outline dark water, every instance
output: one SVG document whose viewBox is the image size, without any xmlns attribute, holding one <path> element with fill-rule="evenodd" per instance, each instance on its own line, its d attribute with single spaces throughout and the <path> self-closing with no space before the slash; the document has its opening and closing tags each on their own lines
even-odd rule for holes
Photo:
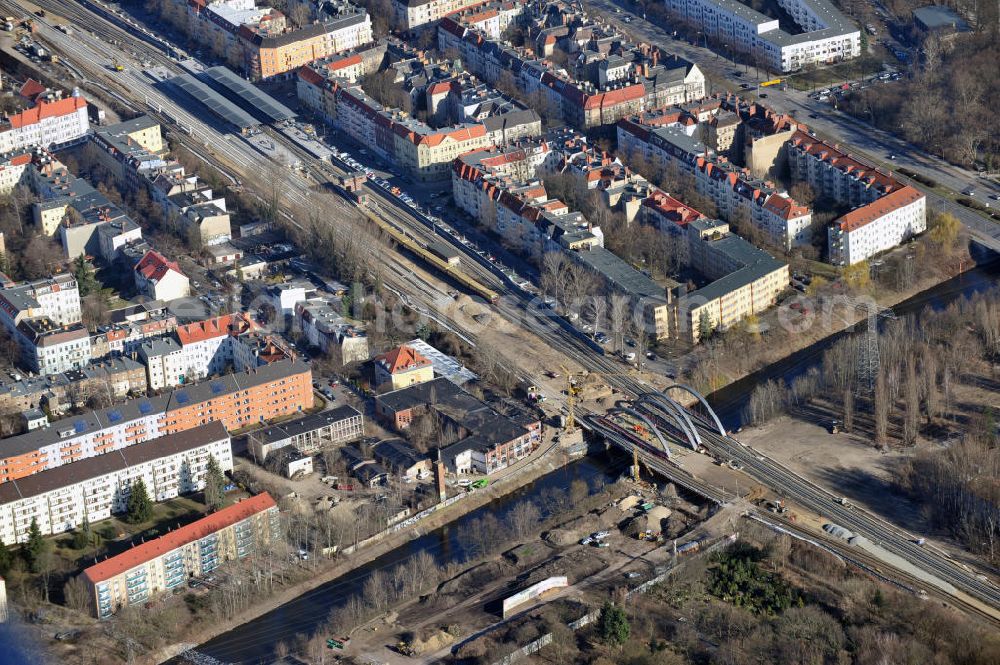
<svg viewBox="0 0 1000 665">
<path fill-rule="evenodd" d="M 755 386 L 768 380 L 783 378 L 789 383 L 796 377 L 821 364 L 823 353 L 838 340 L 848 333 L 837 333 L 737 381 L 707 396 L 709 402 L 717 413 L 727 429 L 734 429 L 741 425 L 741 415 Z M 990 289 L 1000 283 L 1000 261 L 994 261 L 976 268 L 939 284 L 902 302 L 892 309 L 899 316 L 917 313 L 928 307 L 937 309 L 945 307 L 957 299 Z"/>
<path fill-rule="evenodd" d="M 440 564 L 464 560 L 466 555 L 458 534 L 475 519 L 490 511 L 502 520 L 520 498 L 538 498 L 549 488 L 567 488 L 575 478 L 586 479 L 592 490 L 621 473 L 587 457 L 553 472 L 446 525 L 425 534 L 349 573 L 308 592 L 274 611 L 205 643 L 197 650 L 225 662 L 252 665 L 268 663 L 272 660 L 275 643 L 299 633 L 311 634 L 326 621 L 330 613 L 361 587 L 371 571 L 390 567 L 419 551 L 426 551 Z M 754 386 L 771 378 L 782 378 L 789 381 L 821 362 L 823 352 L 844 334 L 836 334 L 707 396 L 728 429 L 740 425 L 740 415 Z M 942 308 L 958 298 L 989 289 L 1000 282 L 1000 262 L 993 262 L 946 281 L 899 304 L 894 309 L 898 316 L 918 312 L 927 307 Z"/>
<path fill-rule="evenodd" d="M 586 480 L 592 492 L 598 491 L 605 483 L 619 476 L 622 470 L 590 458 L 584 458 L 559 469 L 444 526 L 429 532 L 353 571 L 314 589 L 269 613 L 220 636 L 198 647 L 198 651 L 225 662 L 255 665 L 272 662 L 274 645 L 280 640 L 288 640 L 298 633 L 310 635 L 327 620 L 331 611 L 341 605 L 352 593 L 360 590 L 371 571 L 388 568 L 416 553 L 424 550 L 440 564 L 462 561 L 467 557 L 458 534 L 473 520 L 489 512 L 502 520 L 519 500 L 527 498 L 537 499 L 549 488 L 568 488 L 576 478 Z"/>
</svg>

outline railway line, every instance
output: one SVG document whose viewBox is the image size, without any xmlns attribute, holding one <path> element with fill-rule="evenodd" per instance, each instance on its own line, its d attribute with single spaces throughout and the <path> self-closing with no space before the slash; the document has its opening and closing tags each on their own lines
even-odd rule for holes
<svg viewBox="0 0 1000 665">
<path fill-rule="evenodd" d="M 261 155 L 240 139 L 235 141 L 190 115 L 160 93 L 139 74 L 127 71 L 109 75 L 109 65 L 123 55 L 112 46 L 126 42 L 140 61 L 145 58 L 174 72 L 178 69 L 168 56 L 150 45 L 134 43 L 126 31 L 69 1 L 41 0 L 38 6 L 73 20 L 77 28 L 86 30 L 107 45 L 67 36 L 30 15 L 9 0 L 0 0 L 10 15 L 33 18 L 39 27 L 39 36 L 70 57 L 76 67 L 131 108 L 139 108 L 137 97 L 144 96 L 148 111 L 191 130 L 180 137 L 182 143 L 201 153 L 208 151 L 224 171 L 232 169 L 254 183 L 259 176 Z M 931 549 L 915 544 L 913 536 L 864 511 L 837 504 L 832 495 L 770 459 L 713 429 L 702 419 L 698 428 L 709 452 L 719 459 L 739 461 L 747 474 L 809 510 L 859 534 L 975 598 L 994 607 L 1000 607 L 1000 590 L 959 567 Z M 543 338 L 589 371 L 618 375 L 622 368 L 618 362 L 603 355 L 603 351 L 561 317 L 533 305 L 529 296 L 511 288 L 495 305 L 504 316 Z M 726 495 L 666 461 L 644 451 L 643 462 L 673 481 L 721 503 Z M 627 395 L 638 396 L 650 388 L 632 376 L 607 376 L 607 382 Z M 289 198 L 306 207 L 310 202 L 308 190 L 302 193 L 302 182 L 286 173 Z M 393 289 L 405 294 L 413 288 L 413 274 L 391 268 Z M 422 225 L 410 215 L 397 215 L 391 223 L 401 233 L 415 233 Z M 610 436 L 632 446 L 620 433 L 605 428 Z M 317 173 L 316 160 L 309 158 L 310 173 Z M 286 139 L 282 146 L 293 151 L 299 149 Z M 428 308 L 435 307 L 430 297 L 423 304 Z"/>
</svg>

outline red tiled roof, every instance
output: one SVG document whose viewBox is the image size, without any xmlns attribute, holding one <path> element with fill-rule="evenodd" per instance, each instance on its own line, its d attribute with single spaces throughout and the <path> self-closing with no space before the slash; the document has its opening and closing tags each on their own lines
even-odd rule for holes
<svg viewBox="0 0 1000 665">
<path fill-rule="evenodd" d="M 390 374 L 395 374 L 399 372 L 425 367 L 431 365 L 431 362 L 411 347 L 402 344 L 401 346 L 377 357 L 376 361 L 382 363 Z"/>
<path fill-rule="evenodd" d="M 150 280 L 160 280 L 171 270 L 183 275 L 178 264 L 165 258 L 163 255 L 154 250 L 149 250 L 136 265 L 134 270 L 142 274 L 145 279 Z"/>
<path fill-rule="evenodd" d="M 800 205 L 792 199 L 777 195 L 771 195 L 763 206 L 767 210 L 787 220 L 802 216 L 809 213 L 809 208 Z"/>
<path fill-rule="evenodd" d="M 705 217 L 700 212 L 686 205 L 664 192 L 658 190 L 643 201 L 644 205 L 656 211 L 668 219 L 682 226 L 687 224 L 692 221 Z"/>
<path fill-rule="evenodd" d="M 110 579 L 165 554 L 276 506 L 274 499 L 267 492 L 246 499 L 153 540 L 141 544 L 84 570 L 83 574 L 94 584 Z"/>
<path fill-rule="evenodd" d="M 43 84 L 33 79 L 29 78 L 20 89 L 19 95 L 29 100 L 33 100 L 40 94 L 44 93 L 47 89 Z"/>
<path fill-rule="evenodd" d="M 70 97 L 52 102 L 41 101 L 34 107 L 17 114 L 10 116 L 9 121 L 13 128 L 19 128 L 39 123 L 42 119 L 68 115 L 86 107 L 87 101 L 81 97 Z"/>
<path fill-rule="evenodd" d="M 899 208 L 906 206 L 924 197 L 922 193 L 910 186 L 904 186 L 903 188 L 890 193 L 864 206 L 858 208 L 844 215 L 834 222 L 842 230 L 846 232 L 852 232 Z"/>
<path fill-rule="evenodd" d="M 184 325 L 178 327 L 176 332 L 182 345 L 192 344 L 212 338 L 230 335 L 237 335 L 253 330 L 255 326 L 251 320 L 245 315 L 240 313 L 234 313 Z"/>
</svg>

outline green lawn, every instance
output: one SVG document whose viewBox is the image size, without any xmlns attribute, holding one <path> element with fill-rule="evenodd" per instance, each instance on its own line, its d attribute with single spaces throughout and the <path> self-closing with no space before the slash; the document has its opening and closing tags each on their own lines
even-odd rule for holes
<svg viewBox="0 0 1000 665">
<path fill-rule="evenodd" d="M 91 525 L 95 537 L 89 546 L 80 550 L 72 548 L 73 532 L 52 536 L 55 547 L 55 554 L 74 565 L 85 567 L 93 563 L 94 556 L 99 553 L 113 556 L 129 548 L 133 540 L 140 536 L 147 540 L 163 535 L 167 531 L 189 523 L 203 516 L 206 511 L 206 505 L 188 496 L 175 498 L 165 502 L 153 504 L 153 516 L 148 522 L 134 525 L 126 522 L 123 514 Z"/>
</svg>

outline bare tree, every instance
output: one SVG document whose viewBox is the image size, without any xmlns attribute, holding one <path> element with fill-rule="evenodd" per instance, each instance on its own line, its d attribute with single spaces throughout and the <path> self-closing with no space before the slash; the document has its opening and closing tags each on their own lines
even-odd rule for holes
<svg viewBox="0 0 1000 665">
<path fill-rule="evenodd" d="M 538 527 L 541 521 L 541 512 L 536 504 L 532 501 L 527 499 L 521 501 L 512 509 L 508 519 L 511 531 L 514 537 L 518 539 L 523 539 L 532 533 L 532 531 Z"/>
<path fill-rule="evenodd" d="M 903 441 L 905 445 L 910 446 L 915 445 L 918 433 L 920 402 L 919 393 L 920 389 L 917 378 L 916 363 L 913 352 L 906 355 L 905 363 L 904 412 Z"/>
<path fill-rule="evenodd" d="M 881 448 L 886 446 L 888 442 L 888 420 L 890 407 L 890 403 L 885 373 L 880 371 L 876 379 L 873 404 L 874 430 L 874 441 L 875 445 Z"/>
<path fill-rule="evenodd" d="M 845 432 L 849 433 L 853 430 L 854 424 L 854 394 L 852 388 L 845 388 L 843 395 L 843 428 Z"/>
</svg>

